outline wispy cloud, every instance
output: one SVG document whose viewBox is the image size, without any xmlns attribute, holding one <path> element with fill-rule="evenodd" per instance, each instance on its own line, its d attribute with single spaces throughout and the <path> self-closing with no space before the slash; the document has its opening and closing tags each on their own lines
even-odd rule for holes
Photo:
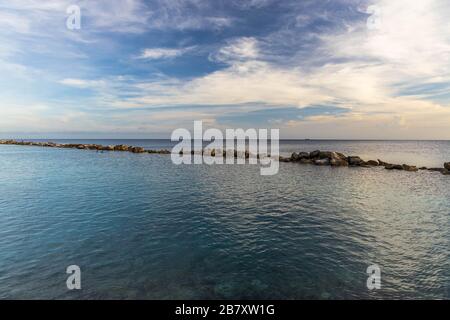
<svg viewBox="0 0 450 320">
<path fill-rule="evenodd" d="M 141 51 L 143 52 L 138 56 L 138 58 L 143 59 L 155 60 L 159 59 L 170 58 L 174 58 L 182 55 L 193 49 L 193 47 L 188 47 L 190 48 L 173 49 L 175 48 L 147 48 Z"/>
<path fill-rule="evenodd" d="M 21 130 L 28 126 L 45 131 L 46 126 L 58 130 L 55 120 L 62 121 L 65 128 L 94 128 L 97 123 L 99 130 L 127 131 L 136 126 L 145 130 L 167 130 L 195 117 L 221 126 L 220 120 L 254 119 L 253 125 L 264 123 L 276 124 L 289 136 L 327 136 L 363 138 L 419 138 L 426 133 L 428 138 L 450 138 L 450 96 L 447 91 L 450 86 L 450 6 L 447 0 L 397 1 L 379 0 L 289 1 L 250 0 L 246 1 L 158 0 L 149 2 L 138 0 L 114 1 L 57 1 L 19 0 L 0 4 L 0 71 L 2 128 Z M 82 29 L 78 31 L 66 30 L 66 7 L 78 3 L 82 13 Z M 379 29 L 367 28 L 368 5 L 376 5 L 380 13 Z M 328 106 L 337 112 L 316 109 L 308 113 L 315 106 Z M 31 117 L 22 112 L 29 109 Z M 24 105 L 45 107 L 25 108 Z"/>
</svg>

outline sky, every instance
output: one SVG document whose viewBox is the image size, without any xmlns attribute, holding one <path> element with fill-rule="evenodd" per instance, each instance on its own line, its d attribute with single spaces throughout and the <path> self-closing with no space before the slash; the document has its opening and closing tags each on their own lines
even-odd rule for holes
<svg viewBox="0 0 450 320">
<path fill-rule="evenodd" d="M 154 0 L 18 0 L 12 1 L 0 0 L 0 137 L 117 138 L 168 138 L 175 128 L 192 128 L 194 120 L 202 120 L 205 128 L 279 128 L 281 138 L 305 139 L 450 139 L 450 2 L 446 0 Z M 67 28 L 67 21 L 74 21 L 68 8 L 75 5 L 81 10 L 80 28 Z"/>
</svg>

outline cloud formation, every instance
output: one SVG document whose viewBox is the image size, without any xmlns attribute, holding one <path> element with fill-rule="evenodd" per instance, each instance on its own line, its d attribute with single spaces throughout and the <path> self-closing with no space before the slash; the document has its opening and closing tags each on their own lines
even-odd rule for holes
<svg viewBox="0 0 450 320">
<path fill-rule="evenodd" d="M 172 1 L 77 1 L 83 15 L 81 31 L 70 31 L 65 28 L 66 8 L 74 3 L 68 1 L 20 0 L 0 6 L 0 39 L 3 44 L 0 50 L 0 84 L 4 89 L 0 96 L 0 123 L 3 131 L 56 131 L 69 128 L 73 131 L 131 132 L 135 128 L 140 133 L 167 132 L 189 121 L 204 120 L 211 125 L 268 126 L 275 126 L 281 129 L 282 136 L 293 138 L 367 138 L 450 139 L 450 19 L 450 5 L 447 0 L 398 1 L 378 0 L 337 0 L 332 2 L 251 0 L 239 1 L 176 0 Z"/>
</svg>

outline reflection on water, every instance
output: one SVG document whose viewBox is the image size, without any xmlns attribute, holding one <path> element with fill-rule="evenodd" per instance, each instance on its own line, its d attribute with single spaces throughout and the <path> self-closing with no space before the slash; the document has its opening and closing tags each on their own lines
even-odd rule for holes
<svg viewBox="0 0 450 320">
<path fill-rule="evenodd" d="M 0 152 L 0 298 L 104 298 L 177 299 L 226 298 L 286 299 L 401 298 L 450 298 L 450 262 L 450 178 L 436 173 L 388 172 L 381 168 L 334 168 L 282 163 L 276 176 L 260 176 L 258 166 L 240 165 L 207 165 L 173 166 L 168 156 L 124 153 L 99 153 L 88 151 L 11 146 L 1 146 Z M 421 165 L 439 165 L 450 160 L 448 142 L 323 142 L 283 142 L 280 146 L 282 152 L 319 149 L 337 150 L 370 158 L 382 157 L 388 161 L 403 154 L 408 156 L 397 161 Z M 73 263 L 82 268 L 82 291 L 70 292 L 65 287 L 65 268 Z M 375 262 L 382 268 L 382 290 L 368 291 L 366 268 Z M 166 147 L 167 141 L 140 141 L 147 147 Z"/>
</svg>

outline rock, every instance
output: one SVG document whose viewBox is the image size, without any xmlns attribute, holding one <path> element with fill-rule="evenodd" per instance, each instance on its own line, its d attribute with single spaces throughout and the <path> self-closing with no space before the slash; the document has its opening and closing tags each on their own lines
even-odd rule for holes
<svg viewBox="0 0 450 320">
<path fill-rule="evenodd" d="M 358 156 L 350 156 L 346 159 L 349 159 L 347 160 L 350 166 L 358 166 L 363 163 L 363 160 Z"/>
<path fill-rule="evenodd" d="M 444 163 L 444 168 L 448 170 L 450 170 L 450 162 L 446 162 L 448 163 Z"/>
<path fill-rule="evenodd" d="M 87 148 L 83 145 L 77 145 L 76 148 L 79 149 L 85 149 Z"/>
<path fill-rule="evenodd" d="M 145 151 L 145 149 L 141 147 L 130 147 L 129 151 L 133 153 L 144 153 Z"/>
<path fill-rule="evenodd" d="M 292 160 L 290 161 L 299 161 L 300 159 L 300 158 L 299 154 L 294 152 L 294 154 L 293 152 L 290 159 Z"/>
<path fill-rule="evenodd" d="M 384 166 L 391 165 L 389 163 L 381 161 L 379 158 L 378 161 L 380 166 Z"/>
<path fill-rule="evenodd" d="M 330 161 L 331 166 L 348 166 L 348 162 L 345 160 L 332 158 Z"/>
<path fill-rule="evenodd" d="M 313 164 L 314 161 L 312 159 L 308 159 L 304 158 L 305 159 L 301 159 L 300 162 L 302 164 Z"/>
<path fill-rule="evenodd" d="M 319 154 L 319 159 L 331 159 L 332 157 L 332 152 L 326 151 L 320 151 Z"/>
<path fill-rule="evenodd" d="M 448 171 L 447 169 L 443 168 L 429 168 L 428 171 L 439 172 L 443 173 L 444 175 L 444 172 Z"/>
<path fill-rule="evenodd" d="M 450 170 L 449 170 L 446 169 L 440 172 L 444 175 L 450 175 Z"/>
<path fill-rule="evenodd" d="M 417 172 L 418 170 L 416 166 L 412 166 L 404 164 L 402 165 L 403 169 L 404 170 L 410 172 Z"/>
<path fill-rule="evenodd" d="M 300 160 L 303 159 L 309 159 L 310 157 L 310 156 L 309 152 L 299 152 L 299 155 L 298 153 Z"/>
<path fill-rule="evenodd" d="M 373 166 L 379 166 L 379 162 L 374 160 L 370 160 L 366 162 L 368 164 L 366 165 Z"/>
<path fill-rule="evenodd" d="M 390 170 L 404 170 L 403 166 L 402 165 L 388 164 L 386 166 L 385 164 L 385 169 Z"/>
<path fill-rule="evenodd" d="M 318 159 L 314 161 L 314 164 L 317 165 L 328 165 L 330 164 L 330 160 L 328 158 L 326 159 Z"/>
<path fill-rule="evenodd" d="M 311 159 L 315 159 L 319 158 L 320 152 L 321 151 L 317 150 L 315 151 L 314 151 L 310 153 L 310 157 Z"/>
<path fill-rule="evenodd" d="M 128 151 L 129 147 L 126 145 L 116 145 L 115 147 L 114 145 L 114 150 L 117 151 Z"/>
<path fill-rule="evenodd" d="M 292 158 L 287 158 L 280 156 L 279 159 L 280 162 L 291 162 L 293 161 Z"/>
</svg>

